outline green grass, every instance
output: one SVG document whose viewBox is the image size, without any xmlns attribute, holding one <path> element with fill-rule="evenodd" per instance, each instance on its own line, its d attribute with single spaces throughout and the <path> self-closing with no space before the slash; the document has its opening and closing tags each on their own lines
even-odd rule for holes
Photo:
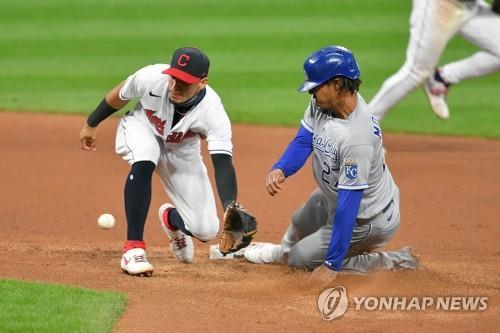
<svg viewBox="0 0 500 333">
<path fill-rule="evenodd" d="M 58 285 L 53 285 L 5 280 L 0 280 L 0 332 L 48 332 L 52 333 L 59 332 L 110 332 L 114 326 L 115 322 L 125 309 L 126 299 L 122 294 L 111 292 L 104 292 Z"/>
<path fill-rule="evenodd" d="M 146 64 L 170 61 L 172 51 L 179 46 L 194 45 L 206 51 L 212 62 L 210 82 L 222 97 L 232 121 L 268 124 L 297 125 L 308 99 L 307 95 L 297 93 L 296 89 L 303 77 L 301 66 L 305 58 L 313 51 L 327 44 L 343 44 L 354 51 L 361 66 L 363 83 L 361 91 L 368 101 L 387 77 L 396 71 L 404 61 L 411 1 L 389 0 L 252 0 L 192 0 L 188 2 L 168 0 L 121 1 L 83 0 L 68 1 L 56 0 L 0 1 L 0 109 L 82 113 L 89 113 L 109 89 L 129 74 Z M 383 124 L 386 130 L 397 131 L 500 137 L 500 80 L 498 75 L 465 81 L 452 89 L 448 98 L 453 117 L 447 122 L 438 121 L 433 115 L 421 90 L 414 92 L 389 114 Z M 477 50 L 458 36 L 446 50 L 440 63 L 463 58 Z"/>
</svg>

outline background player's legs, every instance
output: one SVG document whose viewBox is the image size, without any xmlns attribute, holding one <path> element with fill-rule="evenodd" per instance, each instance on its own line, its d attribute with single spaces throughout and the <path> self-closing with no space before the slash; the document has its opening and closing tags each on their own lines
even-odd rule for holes
<svg viewBox="0 0 500 333">
<path fill-rule="evenodd" d="M 427 83 L 424 88 L 432 109 L 435 114 L 440 118 L 445 119 L 449 118 L 449 109 L 446 100 L 449 86 L 457 83 L 462 80 L 486 75 L 500 71 L 500 16 L 491 11 L 491 6 L 479 0 L 479 4 L 476 8 L 475 14 L 461 27 L 460 32 L 463 36 L 482 50 L 463 60 L 451 63 L 444 66 L 435 71 L 434 75 L 429 78 Z"/>
<path fill-rule="evenodd" d="M 440 76 L 449 84 L 455 84 L 463 80 L 487 75 L 498 72 L 500 71 L 500 56 L 496 56 L 486 52 L 480 51 L 469 57 L 459 61 L 447 64 L 440 68 Z"/>
<path fill-rule="evenodd" d="M 440 74 L 447 83 L 454 84 L 462 80 L 490 74 L 496 72 L 500 71 L 500 16 L 492 11 L 489 4 L 481 3 L 475 16 L 468 21 L 460 30 L 461 35 L 473 44 L 479 47 L 482 51 L 475 54 L 468 58 L 445 65 L 440 70 Z"/>
<path fill-rule="evenodd" d="M 219 225 L 214 196 L 206 168 L 199 153 L 199 150 L 194 149 L 192 154 L 178 152 L 169 150 L 164 153 L 157 168 L 157 172 L 162 180 L 166 191 L 176 209 L 169 215 L 178 214 L 186 230 L 193 236 L 202 241 L 207 241 L 215 238 L 218 231 Z M 184 229 L 178 225 L 179 229 Z"/>
<path fill-rule="evenodd" d="M 283 236 L 281 244 L 283 253 L 288 253 L 294 244 L 303 238 L 315 232 L 320 228 L 328 223 L 328 220 L 332 213 L 334 207 L 329 206 L 328 201 L 322 191 L 318 188 L 312 193 L 307 202 L 294 213 L 292 217 L 292 220 L 284 236 Z"/>
<path fill-rule="evenodd" d="M 473 17 L 465 23 L 460 30 L 460 34 L 466 39 L 478 47 L 482 50 L 498 57 L 500 57 L 500 15 L 493 12 L 490 5 L 483 2 L 485 1 L 479 1 L 477 11 Z"/>
<path fill-rule="evenodd" d="M 466 5 L 458 1 L 430 0 L 413 0 L 413 7 L 410 22 L 410 36 L 406 54 L 406 61 L 399 71 L 384 82 L 381 88 L 372 99 L 369 105 L 373 115 L 379 120 L 385 116 L 386 112 L 398 103 L 409 93 L 424 82 L 433 71 L 446 45 L 452 36 L 456 33 L 460 26 L 471 14 Z"/>
</svg>

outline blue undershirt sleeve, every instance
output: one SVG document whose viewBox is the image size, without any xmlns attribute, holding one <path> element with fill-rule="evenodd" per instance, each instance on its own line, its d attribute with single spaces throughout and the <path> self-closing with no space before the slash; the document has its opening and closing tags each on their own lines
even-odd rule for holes
<svg viewBox="0 0 500 333">
<path fill-rule="evenodd" d="M 313 137 L 312 133 L 302 126 L 301 126 L 296 136 L 290 143 L 285 151 L 279 160 L 273 165 L 272 169 L 281 169 L 286 177 L 290 176 L 297 172 L 305 163 L 312 152 L 312 137 Z"/>
<path fill-rule="evenodd" d="M 324 264 L 331 269 L 336 271 L 340 271 L 342 267 L 342 263 L 350 247 L 350 242 L 363 194 L 363 190 L 353 190 L 339 189 L 339 193 L 336 211 L 332 225 L 333 229 L 331 238 Z"/>
</svg>

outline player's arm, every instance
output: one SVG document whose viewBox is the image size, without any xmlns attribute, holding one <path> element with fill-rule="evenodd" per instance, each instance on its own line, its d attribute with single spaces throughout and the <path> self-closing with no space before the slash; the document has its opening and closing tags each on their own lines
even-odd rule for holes
<svg viewBox="0 0 500 333">
<path fill-rule="evenodd" d="M 332 220 L 333 229 L 326 257 L 324 264 L 329 268 L 336 271 L 341 271 L 342 263 L 350 247 L 350 242 L 363 194 L 363 190 L 353 190 L 339 189 L 339 193 L 336 210 L 333 222 Z"/>
<path fill-rule="evenodd" d="M 352 145 L 343 147 L 339 150 L 340 156 L 344 156 L 342 164 L 340 169 L 338 183 L 339 192 L 335 214 L 332 223 L 333 228 L 327 253 L 324 264 L 315 269 L 312 277 L 323 282 L 327 283 L 335 278 L 337 272 L 341 270 L 343 261 L 346 256 L 350 246 L 350 241 L 360 207 L 364 189 L 368 188 L 371 166 L 373 161 L 374 149 L 371 144 L 354 144 Z"/>
<path fill-rule="evenodd" d="M 374 149 L 372 145 L 368 144 L 356 144 L 350 146 L 344 147 L 339 151 L 340 156 L 344 156 L 339 174 L 338 185 L 339 192 L 336 210 L 332 223 L 333 229 L 327 254 L 324 265 L 335 271 L 339 271 L 349 248 L 353 229 L 355 224 L 363 195 L 363 190 L 369 187 L 369 181 L 371 166 L 373 161 Z"/>
<path fill-rule="evenodd" d="M 303 126 L 301 126 L 294 139 L 289 144 L 287 148 L 281 157 L 273 166 L 271 171 L 266 175 L 266 187 L 269 194 L 274 196 L 282 188 L 280 184 L 284 182 L 286 178 L 294 174 L 303 167 L 303 166 L 312 152 L 312 132 L 307 129 Z"/>
<path fill-rule="evenodd" d="M 80 133 L 81 147 L 85 150 L 96 150 L 96 142 L 98 131 L 98 125 L 112 114 L 123 107 L 128 103 L 128 100 L 124 100 L 120 98 L 120 91 L 124 84 L 124 80 L 111 90 L 100 103 L 97 107 L 88 117 Z"/>
<path fill-rule="evenodd" d="M 220 153 L 212 153 L 211 156 L 214 166 L 216 183 L 224 212 L 222 221 L 222 232 L 219 239 L 219 251 L 225 255 L 232 252 L 235 252 L 249 245 L 253 239 L 257 231 L 257 221 L 254 216 L 245 209 L 242 204 L 237 202 L 237 187 L 236 176 L 232 161 L 231 155 Z"/>
<path fill-rule="evenodd" d="M 336 212 L 332 221 L 333 229 L 326 257 L 324 264 L 316 268 L 313 272 L 312 277 L 315 282 L 324 285 L 329 285 L 336 277 L 337 272 L 341 270 L 343 261 L 350 247 L 350 242 L 363 194 L 363 190 L 352 190 L 340 189 L 337 204 Z"/>
<path fill-rule="evenodd" d="M 215 179 L 217 188 L 219 195 L 224 211 L 225 211 L 227 206 L 232 202 L 236 202 L 237 196 L 237 184 L 236 175 L 234 167 L 232 163 L 232 156 L 228 154 L 216 153 L 210 155 L 213 163 L 215 174 Z"/>
</svg>

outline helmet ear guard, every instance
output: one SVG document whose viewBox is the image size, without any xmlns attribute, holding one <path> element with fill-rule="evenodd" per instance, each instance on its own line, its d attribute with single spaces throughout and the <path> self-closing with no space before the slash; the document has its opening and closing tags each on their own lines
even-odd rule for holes
<svg viewBox="0 0 500 333">
<path fill-rule="evenodd" d="M 301 92 L 307 92 L 316 87 L 326 82 L 333 77 L 342 76 L 352 80 L 358 79 L 360 75 L 360 71 L 355 58 L 352 52 L 343 46 L 327 46 L 311 54 L 305 61 L 303 66 L 306 79 L 298 89 Z"/>
</svg>

